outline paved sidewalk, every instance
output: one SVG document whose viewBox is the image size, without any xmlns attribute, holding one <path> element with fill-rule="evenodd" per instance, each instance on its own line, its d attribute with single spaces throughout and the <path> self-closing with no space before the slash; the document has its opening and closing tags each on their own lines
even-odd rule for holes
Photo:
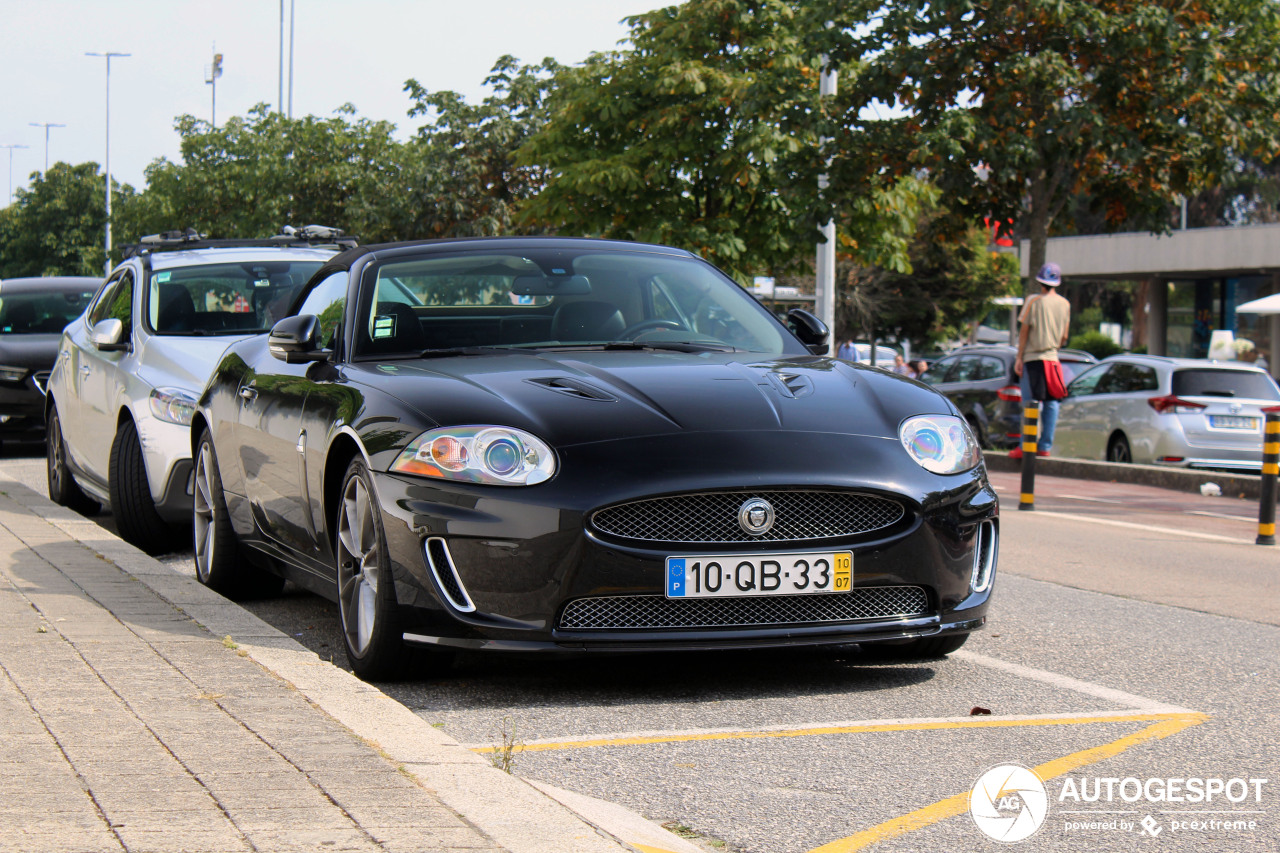
<svg viewBox="0 0 1280 853">
<path fill-rule="evenodd" d="M 0 475 L 0 732 L 0 851 L 117 851 L 175 853 L 182 851 L 511 851 L 515 853 L 614 853 L 625 849 L 686 851 L 685 843 L 626 813 L 602 829 L 535 787 L 501 772 L 369 685 L 326 662 L 231 602 L 146 556 L 89 521 Z"/>
</svg>

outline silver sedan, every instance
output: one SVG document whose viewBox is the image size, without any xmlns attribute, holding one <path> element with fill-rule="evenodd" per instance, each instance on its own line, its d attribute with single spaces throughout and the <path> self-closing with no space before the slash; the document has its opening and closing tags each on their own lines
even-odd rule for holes
<svg viewBox="0 0 1280 853">
<path fill-rule="evenodd" d="M 1280 405 L 1280 386 L 1262 369 L 1242 363 L 1125 354 L 1107 358 L 1069 383 L 1067 399 L 1062 400 L 1055 437 L 1055 451 L 1064 456 L 1180 467 L 1261 470 L 1264 409 Z"/>
</svg>

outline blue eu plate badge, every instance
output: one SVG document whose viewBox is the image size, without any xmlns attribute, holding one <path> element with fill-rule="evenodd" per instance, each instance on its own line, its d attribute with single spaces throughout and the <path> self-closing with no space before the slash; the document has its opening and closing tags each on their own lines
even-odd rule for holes
<svg viewBox="0 0 1280 853">
<path fill-rule="evenodd" d="M 667 597 L 683 597 L 685 593 L 685 574 L 686 568 L 684 559 L 672 558 L 668 560 Z"/>
</svg>

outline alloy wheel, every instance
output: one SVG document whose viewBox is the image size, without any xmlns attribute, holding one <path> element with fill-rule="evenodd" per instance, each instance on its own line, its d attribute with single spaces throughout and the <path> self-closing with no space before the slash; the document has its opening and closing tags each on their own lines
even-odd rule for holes
<svg viewBox="0 0 1280 853">
<path fill-rule="evenodd" d="M 48 475 L 49 481 L 52 487 L 51 492 L 56 490 L 57 494 L 62 495 L 65 491 L 63 480 L 65 468 L 65 451 L 60 426 L 60 421 L 55 409 L 50 416 L 51 421 L 47 436 L 48 446 L 47 455 Z"/>
<path fill-rule="evenodd" d="M 350 649 L 358 655 L 364 655 L 373 639 L 377 616 L 378 576 L 382 558 L 369 491 L 359 474 L 349 478 L 344 489 L 338 522 L 338 583 L 342 623 Z"/>
<path fill-rule="evenodd" d="M 202 441 L 197 455 L 194 481 L 193 512 L 193 527 L 196 570 L 200 581 L 208 584 L 215 552 L 216 522 L 214 513 L 213 488 L 210 474 L 212 466 L 212 452 L 209 444 Z"/>
</svg>

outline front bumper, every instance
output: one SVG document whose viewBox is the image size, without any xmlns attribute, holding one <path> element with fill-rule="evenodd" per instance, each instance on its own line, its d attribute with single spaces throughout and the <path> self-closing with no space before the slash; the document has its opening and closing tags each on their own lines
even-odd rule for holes
<svg viewBox="0 0 1280 853">
<path fill-rule="evenodd" d="M 565 622 L 566 607 L 587 599 L 663 609 L 675 606 L 663 596 L 666 557 L 710 552 L 707 546 L 653 547 L 613 539 L 592 529 L 588 519 L 593 508 L 645 497 L 600 484 L 576 495 L 568 483 L 558 490 L 464 488 L 389 474 L 375 475 L 407 641 L 426 645 L 516 651 L 628 651 L 670 649 L 718 649 L 888 640 L 972 631 L 984 625 L 993 584 L 974 592 L 975 566 L 985 552 L 989 572 L 994 573 L 998 540 L 998 502 L 982 468 L 944 479 L 921 471 L 916 480 L 930 488 L 914 493 L 902 483 L 838 484 L 901 502 L 906 512 L 901 520 L 880 531 L 836 539 L 714 547 L 713 553 L 767 554 L 773 552 L 849 550 L 853 551 L 853 594 L 892 588 L 914 588 L 924 604 L 915 610 L 833 620 L 750 622 L 679 627 L 628 622 L 585 629 Z M 819 488 L 818 484 L 792 481 L 771 488 Z M 729 490 L 729 484 L 709 482 L 706 489 Z"/>
<path fill-rule="evenodd" d="M 0 438 L 19 440 L 43 440 L 45 435 L 44 403 L 45 399 L 43 390 L 32 375 L 28 375 L 21 383 L 0 382 Z"/>
</svg>

